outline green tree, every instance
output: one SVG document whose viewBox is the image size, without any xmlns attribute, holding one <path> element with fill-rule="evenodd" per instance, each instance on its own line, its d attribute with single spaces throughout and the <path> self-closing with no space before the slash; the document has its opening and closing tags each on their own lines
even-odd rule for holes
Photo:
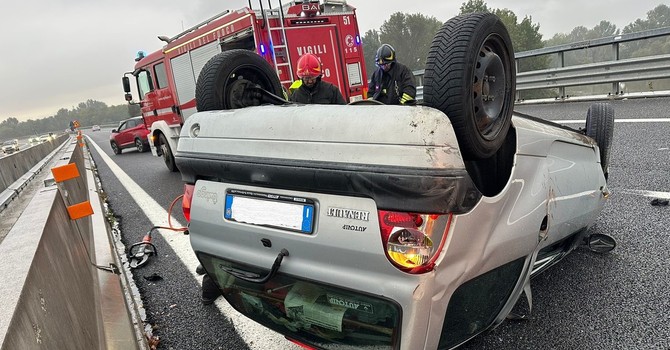
<svg viewBox="0 0 670 350">
<path fill-rule="evenodd" d="M 647 12 L 647 19 L 638 19 L 634 22 L 624 27 L 623 32 L 624 34 L 637 32 L 647 30 L 661 28 L 670 26 L 670 8 L 666 5 L 662 4 Z"/>
<path fill-rule="evenodd" d="M 19 122 L 17 118 L 13 117 L 10 117 L 0 123 L 0 127 L 14 128 L 18 126 Z"/>
<path fill-rule="evenodd" d="M 379 31 L 372 29 L 367 31 L 364 35 L 362 39 L 362 44 L 364 52 L 364 56 L 366 68 L 367 78 L 370 79 L 372 74 L 377 68 L 374 61 L 377 49 L 381 46 L 381 41 L 379 37 Z"/>
<path fill-rule="evenodd" d="M 517 15 L 508 9 L 492 9 L 482 0 L 469 0 L 461 5 L 460 10 L 460 14 L 480 12 L 487 12 L 492 13 L 499 17 L 509 32 L 513 47 L 514 52 L 521 52 L 540 48 L 544 47 L 540 31 L 540 25 L 532 22 L 532 17 L 526 16 L 519 22 Z M 518 60 L 518 71 L 521 72 L 544 69 L 548 68 L 550 60 L 547 56 L 537 56 Z M 547 97 L 548 92 L 531 92 L 524 94 L 523 98 L 536 98 Z"/>
<path fill-rule="evenodd" d="M 394 14 L 386 21 L 382 25 L 380 33 L 381 42 L 391 44 L 396 50 L 400 61 L 406 65 L 412 70 L 423 69 L 425 65 L 425 60 L 434 35 L 443 24 L 434 17 L 427 17 L 421 14 L 404 14 L 399 12 Z"/>
<path fill-rule="evenodd" d="M 365 56 L 368 79 L 376 69 L 374 62 L 374 57 L 377 49 L 383 43 L 387 43 L 394 47 L 397 53 L 398 61 L 406 65 L 412 70 L 423 69 L 430 44 L 434 35 L 443 24 L 435 18 L 426 16 L 422 14 L 407 14 L 396 12 L 387 20 L 382 25 L 379 31 L 373 30 L 369 30 L 365 35 L 363 39 L 364 54 Z"/>
<path fill-rule="evenodd" d="M 621 58 L 631 58 L 670 53 L 670 40 L 667 36 L 643 41 L 636 41 L 622 44 L 621 54 Z M 670 7 L 662 4 L 647 12 L 647 19 L 638 19 L 634 22 L 624 27 L 621 33 L 626 34 L 666 27 L 670 27 Z"/>
<path fill-rule="evenodd" d="M 460 13 L 458 14 L 463 14 L 479 12 L 492 12 L 488 7 L 486 3 L 482 0 L 470 0 L 467 2 L 462 4 L 460 8 Z"/>
<path fill-rule="evenodd" d="M 141 113 L 139 105 L 126 105 L 108 106 L 103 102 L 90 99 L 82 102 L 70 110 L 63 108 L 59 109 L 54 115 L 35 120 L 30 119 L 24 122 L 20 122 L 14 117 L 10 117 L 0 122 L 0 139 L 16 138 L 41 134 L 48 132 L 59 132 L 64 130 L 69 127 L 70 120 L 78 120 L 82 126 L 90 126 L 96 124 L 109 124 L 116 123 L 131 116 L 141 115 Z"/>
<path fill-rule="evenodd" d="M 532 22 L 532 17 L 527 16 L 519 23 L 518 18 L 510 9 L 492 9 L 482 0 L 470 0 L 460 6 L 460 15 L 469 13 L 482 12 L 487 12 L 492 13 L 499 17 L 509 32 L 515 52 L 519 52 L 541 48 L 543 47 L 542 36 L 539 31 L 540 25 Z"/>
</svg>

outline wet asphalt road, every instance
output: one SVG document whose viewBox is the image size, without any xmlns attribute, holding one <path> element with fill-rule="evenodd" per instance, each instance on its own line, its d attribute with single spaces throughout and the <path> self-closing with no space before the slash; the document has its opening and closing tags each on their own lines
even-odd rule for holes
<svg viewBox="0 0 670 350">
<path fill-rule="evenodd" d="M 600 255 L 581 248 L 532 281 L 533 312 L 527 321 L 507 321 L 497 328 L 479 336 L 464 345 L 463 349 L 670 349 L 670 268 L 668 264 L 670 238 L 670 207 L 650 206 L 653 197 L 643 195 L 651 191 L 670 192 L 670 123 L 616 123 L 611 158 L 609 185 L 612 192 L 611 199 L 591 232 L 608 233 L 618 239 L 618 247 L 610 254 Z M 159 253 L 157 258 L 135 273 L 135 280 L 142 294 L 142 300 L 155 336 L 160 336 L 159 349 L 279 349 L 294 348 L 291 344 L 275 337 L 268 341 L 267 333 L 241 336 L 217 307 L 200 305 L 199 296 L 199 281 L 172 250 L 165 240 L 185 240 L 181 233 L 165 233 L 153 236 Z M 113 155 L 108 142 L 109 128 L 98 132 L 85 133 L 124 171 L 165 210 L 183 190 L 179 173 L 170 173 L 159 158 L 130 149 L 119 155 Z M 139 241 L 152 225 L 166 222 L 152 223 L 132 197 L 125 184 L 116 177 L 95 148 L 90 146 L 111 208 L 119 220 L 124 242 L 128 245 Z M 616 118 L 670 118 L 670 98 L 615 100 Z M 573 103 L 516 106 L 518 111 L 550 120 L 584 120 L 589 103 Z M 152 282 L 143 278 L 155 273 L 163 279 Z M 182 218 L 178 204 L 172 214 L 176 218 Z M 575 128 L 582 125 L 568 124 Z"/>
</svg>

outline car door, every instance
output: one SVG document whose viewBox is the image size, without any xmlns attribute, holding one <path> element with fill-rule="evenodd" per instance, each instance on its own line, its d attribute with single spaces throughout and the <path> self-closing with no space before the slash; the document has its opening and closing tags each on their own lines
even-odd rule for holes
<svg viewBox="0 0 670 350">
<path fill-rule="evenodd" d="M 126 146 L 129 142 L 132 142 L 132 136 L 133 135 L 128 132 L 131 127 L 134 126 L 133 120 L 127 120 L 120 125 L 118 130 L 117 141 L 118 145 L 122 148 Z"/>
<path fill-rule="evenodd" d="M 132 141 L 133 143 L 136 138 L 142 139 L 146 138 L 146 127 L 142 120 L 140 119 L 135 119 L 137 120 L 133 120 L 133 121 L 135 125 L 131 128 L 130 128 L 128 133 L 131 135 L 131 143 Z"/>
</svg>

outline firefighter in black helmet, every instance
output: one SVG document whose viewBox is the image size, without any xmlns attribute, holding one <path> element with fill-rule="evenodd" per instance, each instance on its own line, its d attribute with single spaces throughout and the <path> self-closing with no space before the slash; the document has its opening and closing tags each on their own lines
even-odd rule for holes
<svg viewBox="0 0 670 350">
<path fill-rule="evenodd" d="M 393 47 L 388 44 L 382 44 L 377 51 L 375 59 L 375 63 L 379 67 L 373 74 L 369 86 L 369 93 L 372 98 L 385 104 L 415 104 L 416 86 L 413 74 L 408 67 L 398 62 L 396 58 L 396 53 Z"/>
</svg>

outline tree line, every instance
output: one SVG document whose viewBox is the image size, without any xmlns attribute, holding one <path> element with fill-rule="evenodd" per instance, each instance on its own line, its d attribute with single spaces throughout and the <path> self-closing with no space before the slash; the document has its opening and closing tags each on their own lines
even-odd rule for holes
<svg viewBox="0 0 670 350">
<path fill-rule="evenodd" d="M 609 21 L 603 20 L 592 28 L 578 26 L 568 33 L 559 33 L 544 41 L 540 31 L 540 24 L 533 22 L 531 15 L 520 18 L 509 9 L 490 8 L 484 0 L 470 0 L 461 4 L 459 15 L 477 12 L 487 12 L 496 14 L 502 20 L 509 32 L 515 52 L 519 52 L 625 34 L 670 26 L 670 7 L 662 3 L 646 13 L 648 18 L 637 20 L 620 29 Z M 434 17 L 421 14 L 409 14 L 398 12 L 393 14 L 377 29 L 367 30 L 362 39 L 368 79 L 377 68 L 374 61 L 377 48 L 383 43 L 388 43 L 396 49 L 398 60 L 413 70 L 419 70 L 424 68 L 426 58 L 434 33 L 444 24 Z M 670 53 L 670 38 L 666 36 L 646 41 L 636 41 L 620 45 L 620 59 L 639 57 Z M 594 48 L 567 52 L 564 57 L 565 66 L 606 61 L 612 59 L 611 47 Z M 558 55 L 545 55 L 519 60 L 518 68 L 520 72 L 559 67 Z M 546 97 L 547 91 L 526 92 L 525 98 Z M 656 85 L 655 90 L 670 89 L 670 82 L 665 80 Z M 639 82 L 638 85 L 649 85 L 649 82 Z"/>
<path fill-rule="evenodd" d="M 0 122 L 0 140 L 44 134 L 50 132 L 61 132 L 69 128 L 70 122 L 75 120 L 79 121 L 82 126 L 88 126 L 104 124 L 115 123 L 128 118 L 132 116 L 141 115 L 139 105 L 119 105 L 109 106 L 103 102 L 89 99 L 85 102 L 81 102 L 70 110 L 62 108 L 54 115 L 45 118 L 20 122 L 14 117 L 10 117 Z"/>
<path fill-rule="evenodd" d="M 459 15 L 477 12 L 489 12 L 498 15 L 509 31 L 515 52 L 519 52 L 571 43 L 665 27 L 670 26 L 670 7 L 662 4 L 647 12 L 647 17 L 633 22 L 620 29 L 609 21 L 603 20 L 592 28 L 578 26 L 568 33 L 559 33 L 544 41 L 540 31 L 540 24 L 533 22 L 531 15 L 520 18 L 509 9 L 490 8 L 484 0 L 469 0 L 461 5 Z M 368 80 L 376 68 L 374 60 L 377 48 L 383 43 L 391 44 L 396 50 L 400 61 L 412 70 L 423 69 L 428 51 L 434 35 L 444 23 L 433 17 L 418 13 L 412 14 L 398 12 L 393 14 L 377 29 L 368 30 L 362 38 Z M 13 138 L 64 130 L 72 120 L 79 120 L 82 126 L 112 123 L 140 114 L 139 105 L 124 105 L 108 106 L 102 102 L 89 99 L 70 110 L 62 108 L 55 115 L 42 119 L 19 122 L 17 118 L 11 117 L 0 122 L 0 139 Z M 661 37 L 645 42 L 638 41 L 622 44 L 620 50 L 620 59 L 670 53 L 670 37 Z M 564 59 L 565 65 L 572 65 L 610 60 L 612 56 L 610 47 L 602 47 L 584 50 L 577 50 L 566 53 Z M 540 56 L 519 61 L 519 72 L 549 68 L 558 66 L 557 57 L 547 56 Z M 654 89 L 670 89 L 670 81 L 661 81 Z M 524 98 L 541 97 L 542 92 L 537 92 L 539 96 L 527 96 Z M 643 85 L 649 85 L 649 82 L 639 82 Z"/>
</svg>

